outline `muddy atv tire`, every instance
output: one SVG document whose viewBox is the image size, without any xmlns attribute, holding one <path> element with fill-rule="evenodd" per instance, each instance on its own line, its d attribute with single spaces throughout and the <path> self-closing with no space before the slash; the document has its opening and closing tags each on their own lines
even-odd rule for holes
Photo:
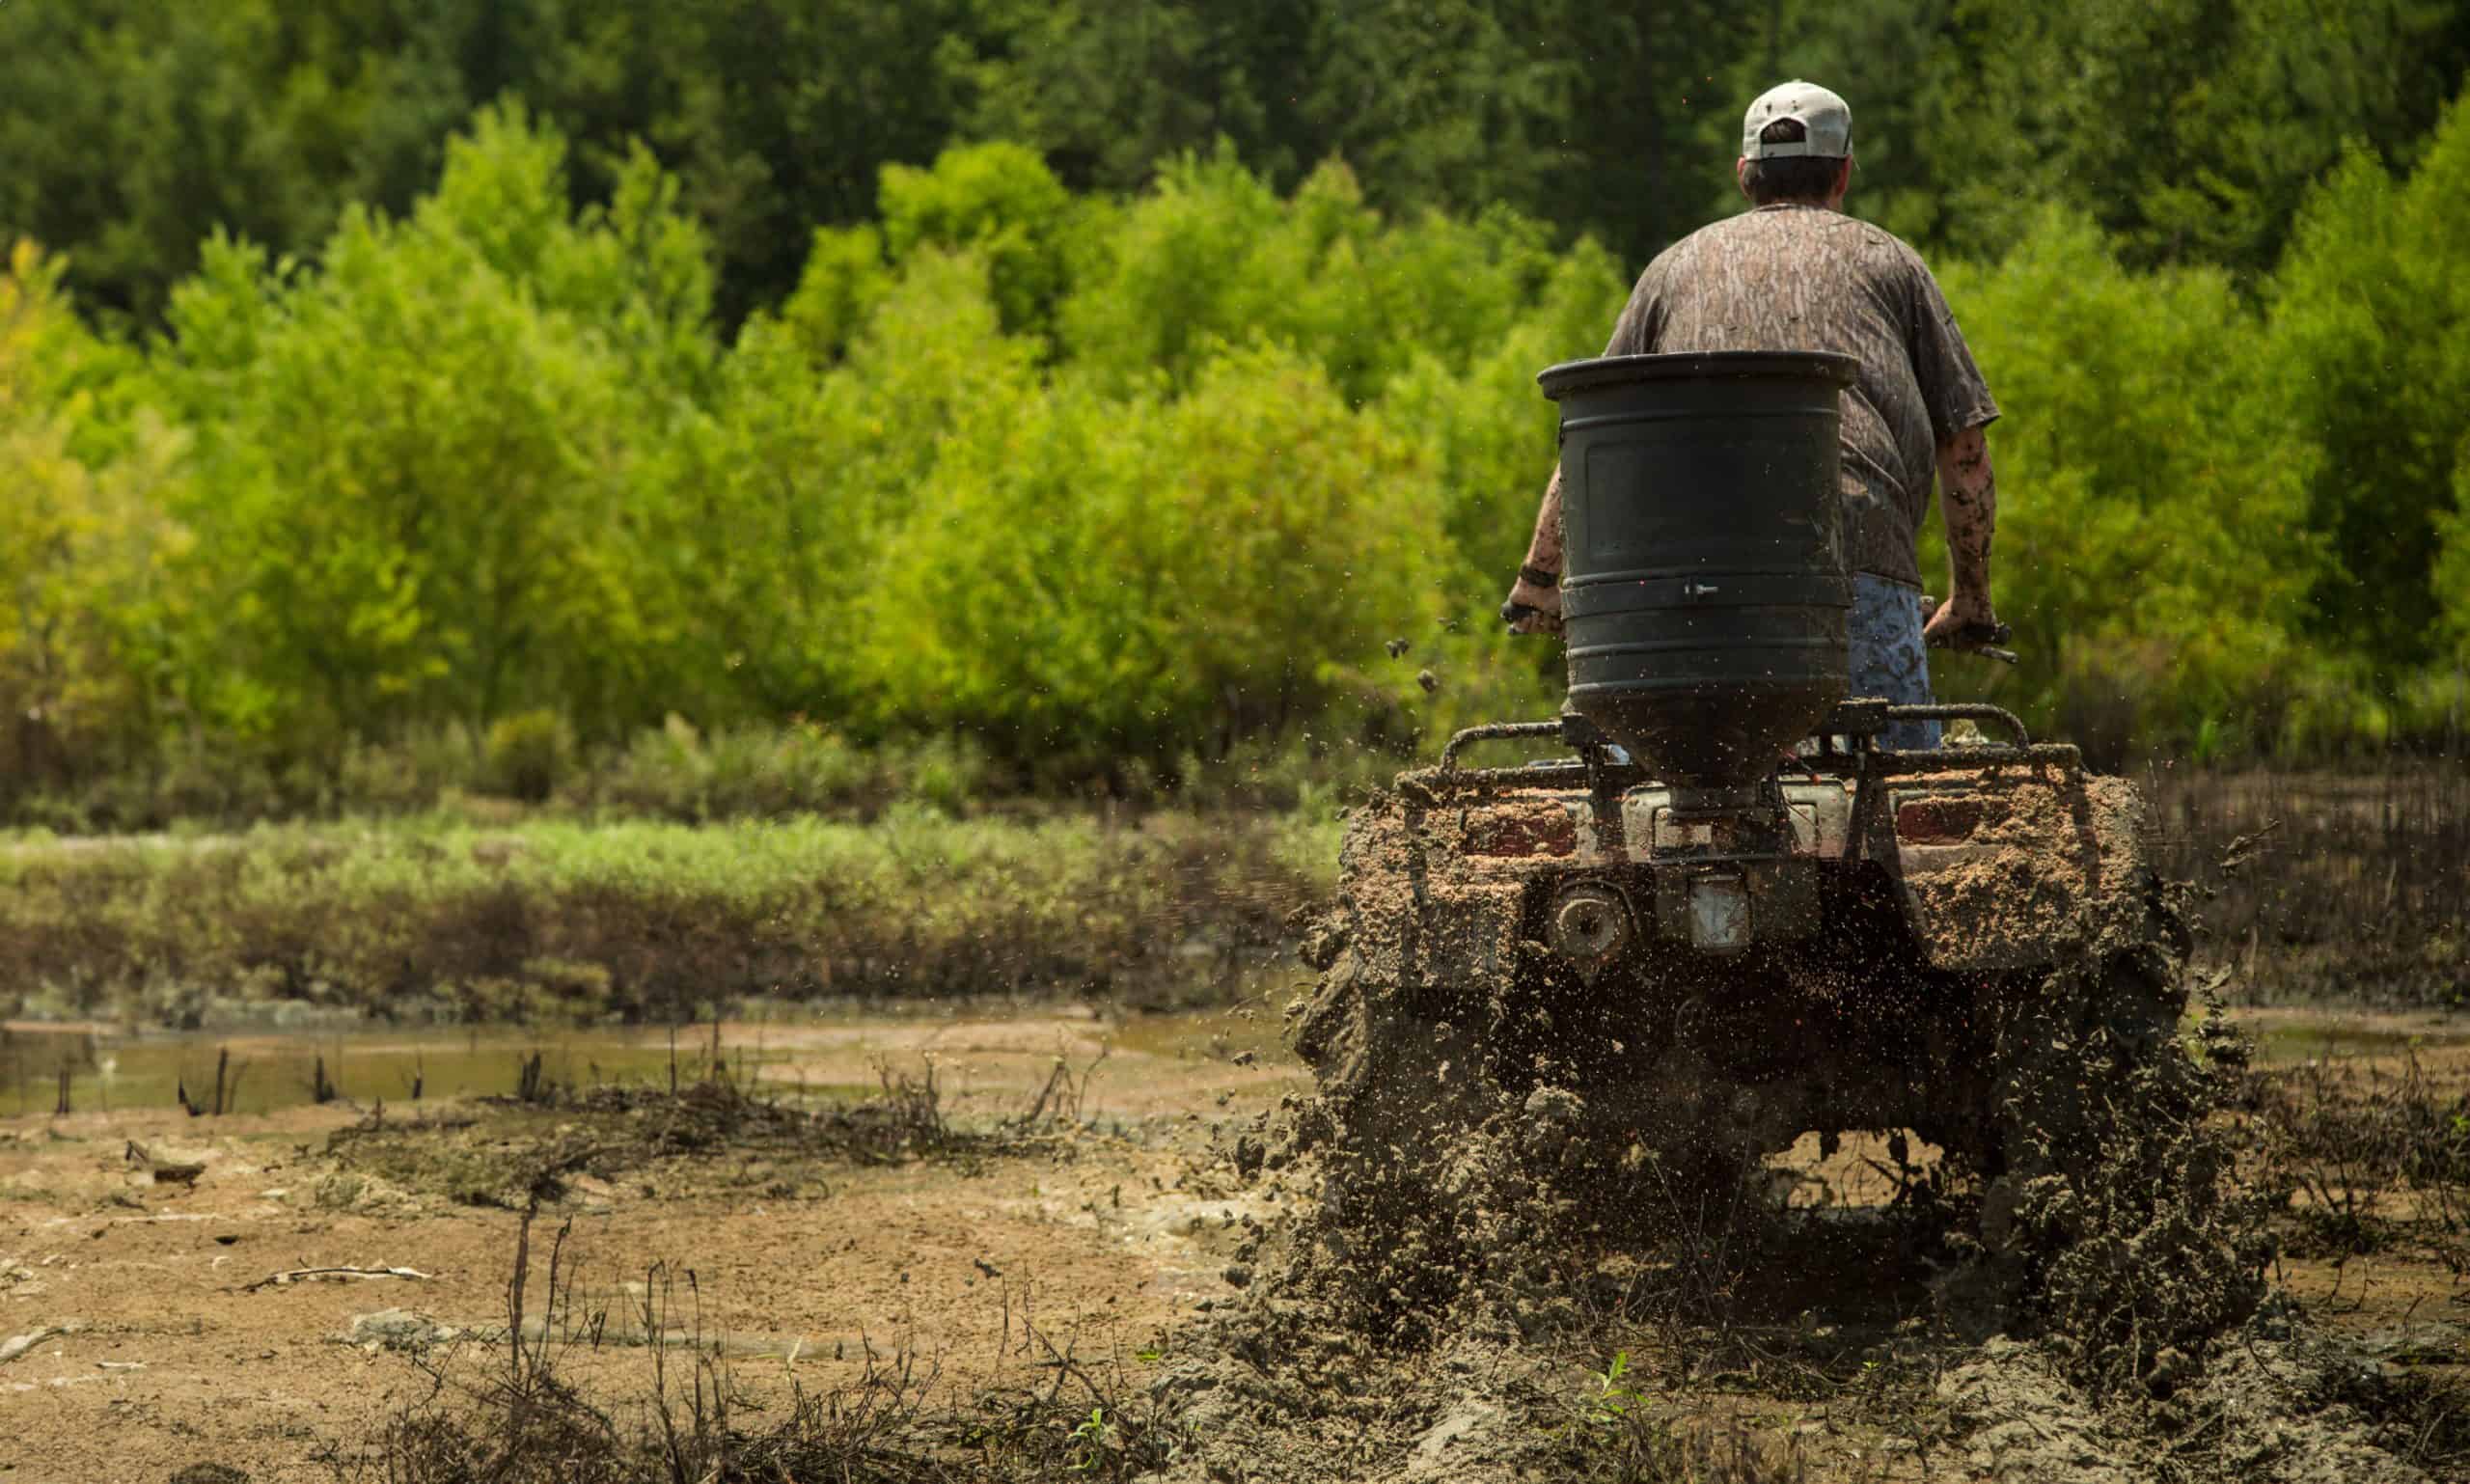
<svg viewBox="0 0 2470 1484">
<path fill-rule="evenodd" d="M 2180 1033 L 2188 996 L 2182 973 L 2181 937 L 2101 955 L 2085 968 L 2054 971 L 2029 995 L 2001 1004 L 1994 1034 L 1991 1105 L 1983 1111 L 1996 1149 L 1980 1173 L 1977 1253 L 1940 1287 L 1941 1309 L 1958 1331 L 2018 1329 L 2046 1333 L 2069 1350 L 2084 1378 L 2109 1388 L 2133 1384 L 2165 1349 L 2199 1352 L 2207 1339 L 2248 1318 L 2264 1297 L 2266 1250 L 2252 1201 L 2236 1185 L 2229 1140 L 2209 1119 L 2232 1092 L 2243 1065 L 2244 1045 L 2214 1017 L 2203 1022 L 2194 1050 Z"/>
</svg>

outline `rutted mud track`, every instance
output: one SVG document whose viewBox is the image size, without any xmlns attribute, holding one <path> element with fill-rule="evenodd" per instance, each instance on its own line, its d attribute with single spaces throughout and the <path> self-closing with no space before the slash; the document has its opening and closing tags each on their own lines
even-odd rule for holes
<svg viewBox="0 0 2470 1484">
<path fill-rule="evenodd" d="M 1536 1248 L 1555 1228 L 1548 1197 L 1503 1233 L 1505 1259 L 1418 1335 L 1381 1331 L 1327 1254 L 1299 1262 L 1300 1244 L 1337 1232 L 1310 1211 L 1324 1172 L 1241 1143 L 1256 1117 L 1305 1102 L 1306 1083 L 1275 1044 L 1273 1016 L 1103 1025 L 1076 1014 L 965 1022 L 887 1021 L 818 1032 L 786 1077 L 861 1091 L 933 1050 L 952 1144 L 906 1151 L 864 1125 L 844 1144 L 773 1133 L 702 1148 L 692 1126 L 627 1142 L 637 1110 L 424 1109 L 438 1127 L 334 1137 L 359 1119 L 337 1108 L 222 1122 L 148 1113 L 14 1120 L 0 1161 L 0 1338 L 67 1323 L 0 1366 L 10 1422 L 0 1479 L 159 1479 L 201 1460 L 239 1467 L 257 1480 L 330 1478 L 320 1448 L 351 1449 L 395 1409 L 431 1390 L 423 1362 L 484 1366 L 500 1354 L 520 1183 L 495 1178 L 572 1153 L 535 1225 L 535 1278 L 555 1225 L 566 1222 L 583 1297 L 608 1316 L 598 1343 L 568 1352 L 569 1379 L 616 1404 L 645 1393 L 652 1339 L 700 1334 L 768 1420 L 795 1386 L 818 1392 L 904 1351 L 940 1369 L 939 1403 L 958 1408 L 983 1387 L 1047 1388 L 1057 1373 L 1029 1329 L 1070 1350 L 1112 1394 L 1160 1404 L 1148 1456 L 1172 1479 L 1843 1478 L 2403 1478 L 2460 1439 L 2425 1390 L 2463 1372 L 2469 1314 L 2415 1197 L 2393 1192 L 2374 1251 L 2284 1258 L 2263 1312 L 2205 1354 L 2167 1360 L 2156 1384 L 2096 1396 L 2049 1341 L 1975 1341 L 1946 1333 L 1932 1285 L 1952 1258 L 1907 1203 L 1911 1177 L 1882 1140 L 1784 1156 L 1759 1198 L 1805 1206 L 1824 1190 L 1830 1212 L 1734 1227 L 1701 1206 L 1700 1240 L 1620 1251 Z M 1111 1045 L 1069 1122 L 1018 1129 L 1061 1058 L 1076 1074 Z M 2470 1052 L 2439 1041 L 2416 1054 L 2444 1097 L 2470 1087 Z M 245 1291 L 278 1270 L 407 1265 L 428 1278 L 311 1278 Z M 1554 1126 L 1549 1106 L 1524 1120 L 1517 1161 L 1485 1176 L 1529 1180 Z M 204 1162 L 194 1187 L 160 1181 L 124 1147 L 133 1138 L 159 1163 Z M 2304 1196 L 2276 1222 L 2286 1248 L 2310 1250 Z M 2283 1058 L 2312 1050 L 2284 1016 L 2264 1039 Z M 2429 1025 L 2350 1030 L 2380 1046 Z M 632 1318 L 652 1289 L 670 1297 L 650 1326 Z M 362 1324 L 353 1319 L 394 1307 L 423 1316 Z"/>
</svg>

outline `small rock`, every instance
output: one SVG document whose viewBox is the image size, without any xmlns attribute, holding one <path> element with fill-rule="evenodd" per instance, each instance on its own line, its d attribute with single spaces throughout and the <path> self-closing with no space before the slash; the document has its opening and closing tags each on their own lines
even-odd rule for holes
<svg viewBox="0 0 2470 1484">
<path fill-rule="evenodd" d="M 342 1337 L 346 1343 L 374 1345 L 397 1350 L 419 1350 L 430 1347 L 452 1337 L 452 1333 L 428 1316 L 415 1310 L 396 1307 L 354 1316 Z"/>
<path fill-rule="evenodd" d="M 1483 1402 L 1468 1399 L 1463 1401 L 1432 1427 L 1416 1442 L 1415 1450 L 1420 1459 L 1437 1460 L 1453 1445 L 1468 1439 L 1498 1419 L 1500 1414 L 1498 1409 Z"/>
<path fill-rule="evenodd" d="M 1249 1268 L 1241 1264 L 1235 1264 L 1225 1269 L 1222 1274 L 1223 1280 L 1233 1287 L 1242 1288 L 1249 1286 L 1252 1278 L 1252 1274 Z"/>
</svg>

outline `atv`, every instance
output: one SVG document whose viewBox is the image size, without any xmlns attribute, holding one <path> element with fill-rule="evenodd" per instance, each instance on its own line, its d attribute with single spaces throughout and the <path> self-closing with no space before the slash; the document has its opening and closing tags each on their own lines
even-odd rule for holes
<svg viewBox="0 0 2470 1484">
<path fill-rule="evenodd" d="M 1358 1172 L 1379 1164 L 1387 1182 L 1452 1178 L 1416 1163 L 1454 1121 L 1494 1117 L 1548 1085 L 1583 1102 L 1584 1138 L 1608 1159 L 1642 1159 L 1702 1184 L 1729 1178 L 1814 1132 L 1826 1152 L 1852 1130 L 1918 1137 L 1972 1190 L 1983 1240 L 2005 1243 L 2034 1177 L 2080 1165 L 2104 1095 L 2177 1047 L 2186 934 L 2152 864 L 2146 809 L 2130 782 L 2088 774 L 2075 747 L 2034 740 L 2010 712 L 1988 704 L 1904 705 L 1846 695 L 1848 580 L 1843 557 L 1835 419 L 1852 363 L 1825 354 L 1611 357 L 1554 368 L 1539 379 L 1561 405 L 1570 701 L 1557 719 L 1473 727 L 1349 819 L 1337 903 L 1305 948 L 1321 979 L 1296 1012 L 1292 1038 L 1320 1082 L 1319 1115 Z M 1964 737 L 1917 751 L 1882 745 L 1891 728 L 1915 722 L 1970 724 Z M 1515 742 L 1550 750 L 1515 765 L 1470 766 L 1476 749 Z"/>
</svg>

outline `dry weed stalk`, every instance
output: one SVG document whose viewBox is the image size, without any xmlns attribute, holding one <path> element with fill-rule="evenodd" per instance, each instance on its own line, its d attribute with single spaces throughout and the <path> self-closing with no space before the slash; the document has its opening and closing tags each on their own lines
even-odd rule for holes
<svg viewBox="0 0 2470 1484">
<path fill-rule="evenodd" d="M 1016 1128 L 1029 1131 L 1073 1126 L 1083 1121 L 1091 1082 L 1112 1050 L 1103 1044 L 1089 1062 L 1076 1073 L 1064 1052 L 1058 1049 L 1047 1079 L 1028 1110 L 1012 1124 Z"/>
<path fill-rule="evenodd" d="M 2374 1251 L 2409 1221 L 2385 1214 L 2385 1198 L 2398 1190 L 2416 1196 L 2416 1225 L 2428 1229 L 2439 1255 L 2458 1277 L 2470 1275 L 2470 1093 L 2445 1094 L 2410 1047 L 2397 1071 L 2367 1058 L 2325 1058 L 2253 1074 L 2248 1091 L 2264 1127 L 2266 1165 L 2282 1184 L 2284 1196 L 2304 1195 L 2300 1219 L 2318 1239 L 2341 1253 Z"/>
</svg>

